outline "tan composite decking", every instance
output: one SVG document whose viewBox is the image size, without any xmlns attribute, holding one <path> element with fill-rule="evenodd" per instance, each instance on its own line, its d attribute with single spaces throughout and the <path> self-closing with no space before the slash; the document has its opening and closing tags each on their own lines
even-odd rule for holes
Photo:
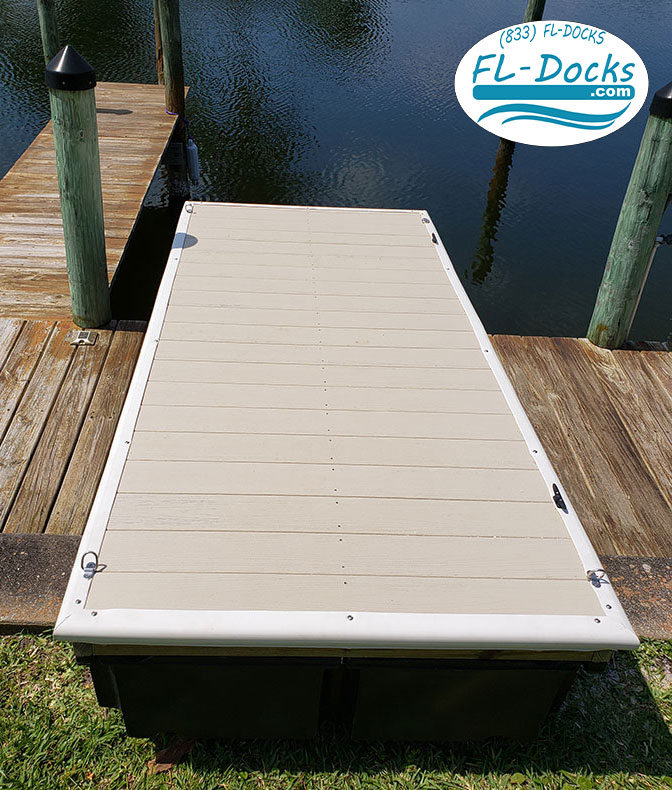
<svg viewBox="0 0 672 790">
<path fill-rule="evenodd" d="M 86 609 L 294 610 L 595 615 L 603 613 L 573 544 L 447 276 L 419 212 L 195 205 L 136 427 L 100 554 L 105 571 L 94 576 Z"/>
</svg>

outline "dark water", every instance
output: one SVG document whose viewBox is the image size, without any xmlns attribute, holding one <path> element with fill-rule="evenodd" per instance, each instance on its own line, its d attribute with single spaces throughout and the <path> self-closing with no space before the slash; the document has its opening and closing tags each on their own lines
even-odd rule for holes
<svg viewBox="0 0 672 790">
<path fill-rule="evenodd" d="M 498 151 L 498 140 L 472 123 L 457 105 L 451 81 L 462 54 L 482 36 L 523 18 L 523 0 L 182 0 L 185 66 L 191 90 L 187 111 L 201 152 L 203 180 L 193 197 L 211 200 L 428 209 L 489 332 L 580 335 L 585 333 L 621 202 L 647 116 L 646 106 L 627 127 L 593 143 L 557 149 L 522 146 Z M 95 66 L 100 80 L 154 82 L 152 0 L 60 0 L 61 41 L 73 43 Z M 35 0 L 0 0 L 0 175 L 8 169 L 48 119 Z M 547 0 L 547 19 L 569 19 L 604 27 L 633 46 L 647 64 L 652 90 L 672 80 L 669 33 L 672 16 L 672 0 Z M 672 335 L 672 250 L 663 247 L 659 252 L 631 336 L 664 340 Z M 153 234 L 168 229 L 167 193 L 160 177 L 152 187 L 145 225 Z M 672 233 L 672 219 L 667 216 L 661 230 Z M 499 166 L 488 197 L 496 156 Z"/>
</svg>

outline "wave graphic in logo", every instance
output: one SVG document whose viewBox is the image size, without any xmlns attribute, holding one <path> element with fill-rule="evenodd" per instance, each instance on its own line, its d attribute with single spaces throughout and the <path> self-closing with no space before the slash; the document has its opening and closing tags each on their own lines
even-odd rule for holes
<svg viewBox="0 0 672 790">
<path fill-rule="evenodd" d="M 478 118 L 479 122 L 486 118 L 499 113 L 525 113 L 521 115 L 514 115 L 501 121 L 502 125 L 516 120 L 534 120 L 579 129 L 604 129 L 609 127 L 621 116 L 626 112 L 631 103 L 628 103 L 622 110 L 613 113 L 601 114 L 585 113 L 560 109 L 543 105 L 531 104 L 508 104 L 499 106 L 486 111 Z"/>
</svg>

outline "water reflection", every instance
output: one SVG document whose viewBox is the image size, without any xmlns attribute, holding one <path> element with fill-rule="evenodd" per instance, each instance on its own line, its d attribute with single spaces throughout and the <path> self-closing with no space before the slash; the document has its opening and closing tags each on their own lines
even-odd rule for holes
<svg viewBox="0 0 672 790">
<path fill-rule="evenodd" d="M 181 0 L 186 79 L 192 89 L 186 107 L 201 154 L 202 182 L 195 195 L 199 199 L 428 209 L 489 331 L 578 335 L 585 331 L 646 117 L 646 110 L 623 129 L 594 143 L 562 149 L 517 146 L 515 175 L 506 186 L 507 151 L 498 152 L 496 172 L 491 171 L 498 140 L 477 126 L 457 106 L 451 81 L 460 58 L 479 38 L 522 19 L 526 1 L 480 0 L 282 0 Z M 0 176 L 12 165 L 49 117 L 35 0 L 0 0 Z M 61 36 L 75 45 L 94 65 L 101 80 L 156 83 L 152 0 L 124 0 L 102 3 L 58 0 Z M 567 0 L 567 7 L 548 4 L 547 17 L 557 13 L 606 28 L 632 45 L 646 61 L 652 89 L 669 82 L 668 30 L 656 21 L 672 16 L 672 0 L 657 0 L 655 17 L 642 12 L 647 0 L 629 2 Z M 672 267 L 665 266 L 663 250 L 651 273 L 633 335 L 652 339 L 670 332 L 669 292 L 672 287 Z M 152 186 L 148 202 L 158 210 L 168 201 L 160 177 Z"/>
<path fill-rule="evenodd" d="M 515 143 L 504 139 L 500 139 L 493 169 L 493 175 L 489 185 L 485 210 L 483 214 L 481 230 L 471 268 L 472 283 L 481 285 L 492 270 L 495 254 L 494 245 L 502 212 L 505 206 L 509 175 L 515 149 Z"/>
<path fill-rule="evenodd" d="M 378 0 L 341 0 L 337 2 L 333 0 L 298 0 L 295 12 L 299 26 L 296 30 L 316 51 L 321 58 L 320 48 L 327 47 L 333 51 L 359 58 L 375 56 L 377 45 L 383 38 L 386 25 L 383 13 L 383 3 Z"/>
<path fill-rule="evenodd" d="M 148 43 L 146 35 L 139 35 L 140 31 L 147 31 L 153 24 L 153 7 L 151 2 L 139 2 L 135 0 L 115 0 L 111 2 L 95 3 L 95 12 L 92 3 L 79 0 L 62 0 L 57 5 L 58 13 L 59 35 L 62 43 L 71 43 L 93 64 L 100 81 L 118 81 L 155 82 L 154 53 Z"/>
</svg>

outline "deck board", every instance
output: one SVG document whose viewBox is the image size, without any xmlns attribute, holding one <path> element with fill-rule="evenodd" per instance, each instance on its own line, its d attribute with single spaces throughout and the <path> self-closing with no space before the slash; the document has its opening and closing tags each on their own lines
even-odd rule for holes
<svg viewBox="0 0 672 790">
<path fill-rule="evenodd" d="M 96 345 L 75 347 L 70 343 L 74 334 L 68 322 L 37 321 L 0 318 L 0 502 L 0 531 L 4 534 L 58 532 L 75 536 L 81 535 L 106 458 L 143 337 L 143 324 L 120 322 L 114 329 L 98 331 Z M 101 400 L 110 405 L 104 411 L 97 407 Z"/>
<path fill-rule="evenodd" d="M 67 535 L 82 535 L 103 470 L 144 337 L 144 322 L 121 321 L 110 342 L 110 347 L 98 380 L 98 384 L 89 404 L 85 419 L 56 499 L 44 529 L 45 533 Z"/>
<path fill-rule="evenodd" d="M 540 582 L 527 579 L 476 579 L 465 585 L 465 579 L 424 578 L 422 594 L 419 594 L 417 578 L 400 576 L 384 577 L 272 574 L 165 573 L 153 575 L 151 586 L 143 573 L 119 573 L 99 576 L 86 604 L 102 610 L 112 598 L 119 607 L 133 609 L 143 605 L 157 610 L 187 608 L 193 610 L 208 608 L 244 610 L 262 610 L 273 607 L 280 598 L 288 609 L 302 610 L 308 600 L 313 611 L 331 611 L 336 600 L 342 609 L 390 612 L 434 613 L 438 610 L 468 614 L 481 614 L 485 611 L 495 614 L 546 614 L 550 609 L 561 615 L 596 615 L 601 613 L 596 600 L 586 582 L 560 580 Z"/>
<path fill-rule="evenodd" d="M 99 336 L 95 345 L 87 349 L 87 354 L 76 354 L 72 347 L 72 359 L 67 372 L 26 470 L 11 511 L 5 521 L 4 532 L 42 531 L 57 495 L 83 422 L 89 402 L 95 389 L 109 346 L 112 335 L 105 333 Z"/>
<path fill-rule="evenodd" d="M 226 496 L 226 508 L 222 508 L 222 495 L 146 494 L 119 493 L 115 500 L 108 530 L 155 529 L 161 531 L 214 530 L 256 531 L 262 523 L 266 531 L 366 534 L 481 536 L 560 538 L 566 535 L 563 523 L 542 504 L 526 502 L 510 503 L 504 513 L 496 501 L 388 498 L 384 499 L 295 496 Z"/>
<path fill-rule="evenodd" d="M 71 317 L 52 128 L 49 123 L 0 182 L 0 316 L 69 321 Z M 173 130 L 175 118 L 165 113 L 164 86 L 120 83 L 98 83 L 96 92 L 108 277 L 113 277 L 151 181 Z"/>
<path fill-rule="evenodd" d="M 604 555 L 672 558 L 672 516 L 669 481 L 672 458 L 672 362 L 670 352 L 630 350 L 603 351 L 579 339 L 495 336 L 493 340 L 499 356 L 598 553 Z"/>
</svg>

